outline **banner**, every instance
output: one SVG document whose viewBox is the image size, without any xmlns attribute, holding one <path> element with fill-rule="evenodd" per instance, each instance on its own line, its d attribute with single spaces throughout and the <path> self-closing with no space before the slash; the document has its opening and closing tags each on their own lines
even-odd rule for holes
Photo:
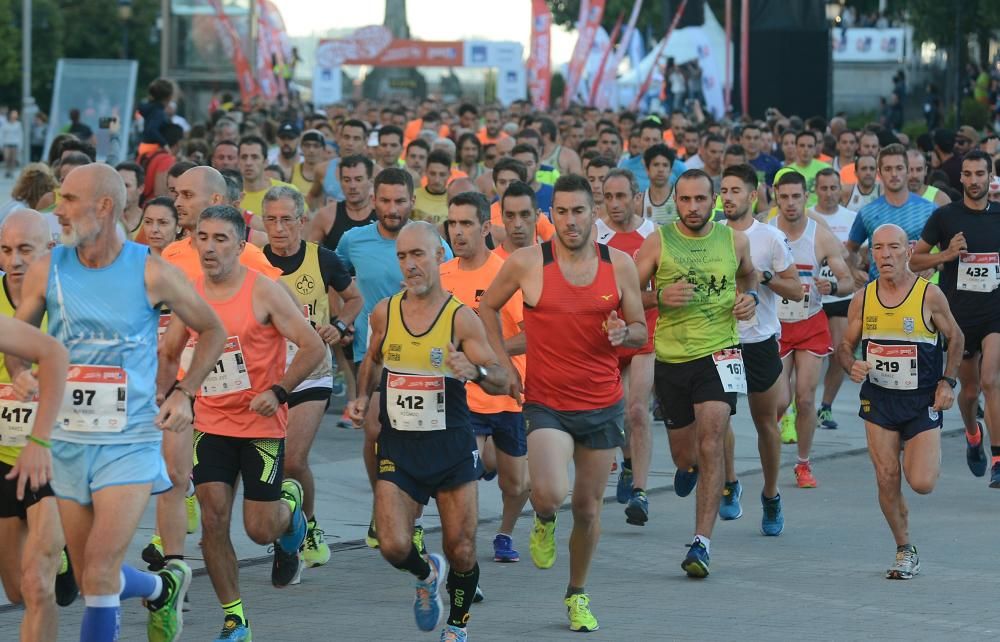
<svg viewBox="0 0 1000 642">
<path fill-rule="evenodd" d="M 279 94 L 287 95 L 286 74 L 290 53 L 283 20 L 279 11 L 270 0 L 258 0 L 258 52 L 264 51 L 263 60 L 258 54 L 258 63 L 267 67 L 260 67 L 261 78 L 273 83 L 273 89 L 262 84 L 262 93 L 272 99 Z"/>
<path fill-rule="evenodd" d="M 562 102 L 562 108 L 567 108 L 571 99 L 575 95 L 597 31 L 603 17 L 605 5 L 605 0 L 581 0 L 580 18 L 577 25 L 578 33 L 578 38 L 568 70 L 568 76 Z"/>
<path fill-rule="evenodd" d="M 611 52 L 614 47 L 620 33 L 624 15 L 620 13 L 602 53 L 593 78 L 591 84 L 587 104 L 593 106 L 595 103 L 598 91 L 604 77 L 607 72 L 608 59 Z"/>
<path fill-rule="evenodd" d="M 636 110 L 649 88 L 654 72 L 658 66 L 660 57 L 670 37 L 683 14 L 688 0 L 682 0 L 680 5 L 657 49 L 657 53 L 639 90 L 634 99 L 630 108 L 632 111 Z"/>
<path fill-rule="evenodd" d="M 321 40 L 317 48 L 316 57 L 317 65 L 328 69 L 335 65 L 365 65 L 381 67 L 452 66 L 464 66 L 464 44 L 458 41 L 438 41 L 392 40 L 390 33 L 388 42 L 384 40 L 377 31 L 359 39 L 356 34 L 346 39 L 330 40 Z"/>
<path fill-rule="evenodd" d="M 836 28 L 831 30 L 833 58 L 834 62 L 885 62 L 902 61 L 905 54 L 906 30 L 902 28 L 877 29 L 873 28 Z"/>
<path fill-rule="evenodd" d="M 216 14 L 218 28 L 221 32 L 221 40 L 228 56 L 233 60 L 241 95 L 241 101 L 244 105 L 249 104 L 252 98 L 260 93 L 257 85 L 251 65 L 244 51 L 242 43 L 237 31 L 223 8 L 220 0 L 208 0 Z"/>
<path fill-rule="evenodd" d="M 602 108 L 612 107 L 617 108 L 618 104 L 616 99 L 617 71 L 622 61 L 627 54 L 631 54 L 634 49 L 633 40 L 638 42 L 641 49 L 641 38 L 636 29 L 636 25 L 644 0 L 636 0 L 623 35 L 604 73 L 594 104 Z"/>
<path fill-rule="evenodd" d="M 529 90 L 534 109 L 542 111 L 547 110 L 549 106 L 551 74 L 551 33 L 552 15 L 545 0 L 532 0 L 532 30 L 528 74 Z"/>
</svg>

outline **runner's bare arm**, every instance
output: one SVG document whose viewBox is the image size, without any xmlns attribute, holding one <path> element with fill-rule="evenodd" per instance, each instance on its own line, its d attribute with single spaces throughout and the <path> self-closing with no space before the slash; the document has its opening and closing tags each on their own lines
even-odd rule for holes
<svg viewBox="0 0 1000 642">
<path fill-rule="evenodd" d="M 526 273 L 528 260 L 532 253 L 520 250 L 515 252 L 506 260 L 480 301 L 479 308 L 479 314 L 490 346 L 505 367 L 513 368 L 506 350 L 502 332 L 500 312 L 503 307 L 521 286 Z"/>
<path fill-rule="evenodd" d="M 180 358 L 190 336 L 187 326 L 175 315 L 171 315 L 167 328 L 160 339 L 158 347 L 158 368 L 156 382 L 158 403 L 162 403 L 169 389 L 175 381 L 180 367 Z"/>
<path fill-rule="evenodd" d="M 623 252 L 612 249 L 611 255 L 616 281 L 621 292 L 620 299 L 620 305 L 626 326 L 626 335 L 622 343 L 623 347 L 638 348 L 644 346 L 648 339 L 642 295 L 635 264 L 631 258 Z"/>
<path fill-rule="evenodd" d="M 467 380 L 475 379 L 479 373 L 477 366 L 484 366 L 488 375 L 477 383 L 487 394 L 500 395 L 508 394 L 508 371 L 501 363 L 487 339 L 484 327 L 478 315 L 471 308 L 463 307 L 456 312 L 454 323 L 454 336 L 458 344 L 458 349 L 454 344 L 450 344 L 446 363 L 449 370 L 458 377 Z"/>
<path fill-rule="evenodd" d="M 505 339 L 504 343 L 505 347 L 505 351 L 508 356 L 516 356 L 525 354 L 526 350 L 526 335 L 524 332 L 524 324 L 523 321 L 518 324 L 520 332 Z"/>
<path fill-rule="evenodd" d="M 845 296 L 853 292 L 858 288 L 853 275 L 844 258 L 844 249 L 843 245 L 832 232 L 827 229 L 817 229 L 817 238 L 821 250 L 820 254 L 824 256 L 830 269 L 837 280 L 837 290 L 834 294 L 838 296 Z M 831 282 L 823 280 L 817 280 L 826 283 L 819 291 L 823 294 L 832 294 Z"/>
<path fill-rule="evenodd" d="M 957 377 L 958 370 L 962 362 L 964 349 L 964 335 L 955 320 L 947 300 L 941 289 L 937 285 L 929 284 L 926 291 L 925 300 L 932 326 L 945 338 L 947 347 L 947 360 L 944 370 L 944 375 L 953 378 Z"/>
<path fill-rule="evenodd" d="M 387 326 L 388 308 L 389 299 L 383 299 L 375 306 L 368 319 L 369 328 L 371 332 L 366 353 L 358 369 L 356 381 L 357 392 L 355 400 L 348 403 L 346 409 L 356 428 L 361 427 L 365 417 L 370 397 L 375 390 L 381 376 L 382 366 L 382 358 L 381 347 L 384 340 Z"/>
<path fill-rule="evenodd" d="M 264 310 L 269 321 L 280 334 L 299 348 L 286 370 L 281 380 L 276 383 L 289 393 L 307 378 L 311 372 L 319 366 L 326 354 L 326 348 L 318 333 L 314 330 L 296 302 L 292 301 L 274 282 L 259 277 L 254 284 L 253 295 L 255 308 Z"/>
<path fill-rule="evenodd" d="M 641 288 L 652 279 L 657 270 L 661 252 L 660 233 L 656 232 L 646 237 L 641 246 L 635 258 L 635 264 L 637 272 L 637 280 Z M 642 291 L 642 301 L 644 309 L 654 308 L 658 306 L 657 297 L 657 288 L 652 291 Z"/>
<path fill-rule="evenodd" d="M 804 297 L 804 293 L 796 264 L 792 263 L 791 265 L 781 272 L 773 273 L 772 279 L 765 284 L 761 282 L 762 287 L 767 287 L 779 296 L 790 301 L 800 302 Z"/>
<path fill-rule="evenodd" d="M 325 192 L 323 182 L 327 171 L 329 160 L 316 166 L 314 173 L 314 180 L 310 189 L 306 197 L 307 204 L 311 210 L 319 210 L 323 205 Z"/>
<path fill-rule="evenodd" d="M 937 253 L 931 253 L 933 247 L 922 238 L 917 241 L 914 247 L 909 261 L 910 269 L 916 273 L 939 266 L 957 259 L 962 251 L 968 248 L 964 233 L 960 232 L 952 237 L 947 248 Z"/>
<path fill-rule="evenodd" d="M 848 320 L 841 343 L 836 348 L 836 356 L 839 364 L 855 383 L 862 383 L 871 367 L 866 361 L 854 359 L 855 350 L 862 337 L 862 315 L 865 292 L 863 289 L 854 294 L 848 309 Z"/>
<path fill-rule="evenodd" d="M 734 316 L 740 320 L 747 320 L 754 315 L 756 307 L 756 300 L 746 293 L 752 291 L 756 291 L 758 284 L 757 272 L 752 264 L 749 246 L 749 241 L 746 235 L 740 231 L 734 230 L 734 247 L 738 263 L 736 274 L 737 295 L 733 310 Z"/>
<path fill-rule="evenodd" d="M 49 255 L 37 260 L 31 264 L 25 274 L 22 286 L 21 302 L 15 312 L 15 318 L 36 327 L 40 326 L 46 310 L 46 293 L 51 256 Z M 21 359 L 15 354 L 6 354 L 5 364 L 12 382 L 16 381 L 17 375 L 26 370 L 30 371 L 31 362 Z"/>
<path fill-rule="evenodd" d="M 352 280 L 351 284 L 346 288 L 338 293 L 343 301 L 343 306 L 338 316 L 340 320 L 349 326 L 353 324 L 363 307 L 364 303 L 363 298 L 354 280 Z"/>
<path fill-rule="evenodd" d="M 334 221 L 336 209 L 336 201 L 330 201 L 329 203 L 320 208 L 313 209 L 314 215 L 307 223 L 306 228 L 306 240 L 317 243 L 322 243 L 332 226 Z"/>
</svg>

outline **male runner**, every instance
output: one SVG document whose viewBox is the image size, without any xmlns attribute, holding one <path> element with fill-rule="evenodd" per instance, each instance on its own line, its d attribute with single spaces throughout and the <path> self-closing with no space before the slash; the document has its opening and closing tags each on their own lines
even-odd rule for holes
<svg viewBox="0 0 1000 642">
<path fill-rule="evenodd" d="M 870 203 L 882 196 L 882 184 L 876 181 L 877 174 L 876 169 L 876 156 L 859 156 L 852 166 L 855 167 L 856 183 L 846 183 L 842 175 L 841 204 L 850 210 L 857 212 Z"/>
<path fill-rule="evenodd" d="M 504 231 L 504 240 L 492 252 L 504 260 L 517 250 L 537 243 L 539 238 L 537 231 L 541 220 L 548 219 L 540 214 L 536 206 L 535 193 L 527 183 L 516 180 L 508 184 L 500 198 L 501 218 Z M 496 235 L 495 224 L 491 219 L 490 234 Z"/>
<path fill-rule="evenodd" d="M 310 190 L 317 174 L 318 165 L 322 162 L 325 145 L 325 139 L 321 131 L 310 129 L 302 133 L 300 145 L 302 156 L 302 160 L 294 165 L 291 170 L 289 182 L 293 184 L 302 194 L 307 194 Z"/>
<path fill-rule="evenodd" d="M 654 338 L 655 353 L 654 385 L 668 431 L 672 457 L 678 468 L 675 478 L 675 492 L 683 497 L 691 492 L 700 473 L 702 480 L 697 489 L 695 536 L 681 565 L 689 577 L 705 578 L 709 571 L 710 540 L 724 485 L 724 438 L 729 416 L 735 412 L 736 394 L 747 390 L 740 352 L 736 321 L 752 318 L 758 299 L 756 274 L 745 234 L 711 221 L 714 198 L 711 178 L 703 170 L 686 170 L 675 183 L 674 194 L 680 218 L 646 238 L 636 259 L 641 284 L 654 277 L 656 290 L 645 297 L 645 304 L 659 311 Z"/>
<path fill-rule="evenodd" d="M 976 414 L 980 390 L 985 394 L 985 423 L 990 435 L 991 461 L 990 488 L 1000 488 L 1000 257 L 1000 205 L 988 202 L 988 189 L 993 173 L 992 159 L 983 151 L 973 150 L 963 157 L 961 168 L 963 199 L 937 209 L 927 221 L 910 261 L 911 269 L 917 271 L 940 266 L 942 289 L 958 325 L 965 337 L 963 361 L 959 370 L 959 379 L 962 385 L 958 403 L 966 431 L 968 464 L 975 477 L 985 476 L 987 467 L 982 423 L 977 420 Z M 941 249 L 939 253 L 930 254 L 934 247 Z M 954 350 L 949 342 L 949 359 Z"/>
<path fill-rule="evenodd" d="M 292 184 L 268 177 L 264 172 L 267 162 L 267 143 L 262 139 L 256 136 L 245 136 L 239 142 L 239 155 L 240 171 L 244 182 L 243 191 L 239 207 L 255 215 L 261 216 L 263 196 L 271 187 L 281 185 L 297 189 Z"/>
<path fill-rule="evenodd" d="M 781 450 L 777 420 L 779 381 L 782 368 L 777 339 L 782 332 L 776 309 L 778 300 L 801 301 L 803 292 L 788 240 L 776 227 L 758 222 L 752 215 L 752 204 L 759 186 L 757 169 L 750 165 L 735 165 L 724 170 L 721 192 L 726 225 L 745 234 L 748 240 L 752 262 L 759 275 L 758 303 L 754 318 L 737 324 L 746 373 L 749 409 L 758 435 L 757 441 L 764 481 L 761 497 L 763 512 L 761 531 L 765 536 L 778 536 L 783 531 L 784 519 L 778 485 Z M 735 474 L 735 435 L 730 421 L 725 440 L 726 475 L 719 515 L 724 521 L 742 517 L 742 487 Z"/>
<path fill-rule="evenodd" d="M 415 220 L 424 220 L 430 222 L 442 230 L 444 222 L 447 216 L 447 187 L 451 171 L 452 157 L 446 152 L 442 150 L 435 150 L 430 153 L 424 175 L 427 180 L 426 185 L 416 189 L 413 216 Z"/>
<path fill-rule="evenodd" d="M 913 491 L 922 495 L 931 493 L 939 476 L 941 455 L 940 434 L 944 411 L 953 406 L 955 377 L 962 359 L 964 337 L 949 309 L 948 301 L 938 287 L 915 275 L 906 264 L 911 252 L 906 231 L 893 224 L 882 225 L 873 232 L 871 249 L 880 276 L 855 295 L 850 305 L 848 326 L 837 353 L 840 364 L 856 383 L 862 383 L 859 416 L 864 420 L 869 452 L 876 474 L 879 503 L 897 545 L 895 564 L 885 573 L 888 579 L 911 580 L 920 570 L 919 556 L 909 537 L 908 508 L 901 492 L 902 474 Z M 942 338 L 947 339 L 948 359 L 942 371 Z M 859 341 L 862 345 L 862 359 L 853 358 Z"/>
<path fill-rule="evenodd" d="M 498 161 L 491 175 L 497 198 L 491 205 L 491 221 L 490 232 L 494 246 L 498 247 L 506 241 L 506 231 L 501 204 L 502 198 L 509 186 L 516 182 L 526 183 L 528 174 L 524 164 L 511 158 L 505 158 Z M 536 209 L 534 233 L 542 242 L 550 239 L 554 233 L 554 228 L 548 217 L 542 214 Z M 532 191 L 532 202 L 537 203 L 534 191 Z"/>
<path fill-rule="evenodd" d="M 812 473 L 809 457 L 817 421 L 815 395 L 823 360 L 833 349 L 828 321 L 822 306 L 822 294 L 851 294 L 857 287 L 844 259 L 844 246 L 830 230 L 804 214 L 808 196 L 806 178 L 792 170 L 777 178 L 774 186 L 779 215 L 770 222 L 787 237 L 798 272 L 804 297 L 798 302 L 782 299 L 778 305 L 778 316 L 781 321 L 779 353 L 783 363 L 778 405 L 779 415 L 784 414 L 794 399 L 796 407 L 795 425 L 798 453 L 798 461 L 793 471 L 799 488 L 813 488 L 818 485 Z M 820 267 L 826 264 L 837 279 L 832 281 L 820 277 Z M 792 371 L 795 375 L 793 391 Z"/>
<path fill-rule="evenodd" d="M 345 196 L 344 200 L 331 201 L 316 211 L 308 225 L 308 240 L 319 244 L 334 252 L 341 238 L 347 230 L 368 225 L 376 220 L 375 214 L 372 204 L 372 186 L 373 164 L 371 160 L 358 154 L 341 159 L 339 166 L 340 182 Z"/>
<path fill-rule="evenodd" d="M 0 354 L 0 508 L 0 542 L 5 543 L 0 552 L 0 580 L 11 604 L 24 604 L 25 611 L 21 626 L 21 640 L 55 640 L 57 629 L 56 603 L 64 607 L 74 601 L 78 592 L 69 561 L 63 552 L 64 540 L 55 497 L 48 483 L 25 487 L 19 496 L 17 473 L 8 479 L 27 443 L 44 446 L 36 440 L 48 440 L 51 430 L 33 430 L 39 408 L 37 401 L 24 402 L 16 395 Z M 21 289 L 26 269 L 38 258 L 46 256 L 54 244 L 48 223 L 40 214 L 32 210 L 15 210 L 6 217 L 0 230 L 0 266 L 4 273 L 0 290 L 0 315 L 3 319 L 4 337 L 11 351 L 34 362 L 41 358 L 47 374 L 56 366 L 52 381 L 63 388 L 68 356 L 56 340 L 27 325 L 10 322 L 21 299 Z M 51 426 L 63 394 L 57 390 L 50 390 L 47 383 L 42 395 Z"/>
<path fill-rule="evenodd" d="M 866 156 L 873 158 L 877 158 L 880 148 L 880 143 L 878 134 L 872 131 L 862 131 L 858 137 L 858 143 L 857 154 L 858 158 Z M 842 165 L 839 170 L 842 182 L 845 186 L 862 182 L 860 170 L 856 162 L 846 165 Z M 843 203 L 846 205 L 851 206 L 847 203 Z"/>
<path fill-rule="evenodd" d="M 122 177 L 126 185 L 126 204 L 121 224 L 122 228 L 129 240 L 135 240 L 141 231 L 143 211 L 140 202 L 145 176 L 145 172 L 140 165 L 130 162 L 124 162 L 117 165 L 116 169 Z"/>
<path fill-rule="evenodd" d="M 210 159 L 210 166 L 220 171 L 227 170 L 239 170 L 239 165 L 238 144 L 233 140 L 217 140 L 214 146 Z"/>
<path fill-rule="evenodd" d="M 280 124 L 276 136 L 278 144 L 277 148 L 268 153 L 265 157 L 268 164 L 275 164 L 281 168 L 284 176 L 292 177 L 295 167 L 303 160 L 299 150 L 300 140 L 302 133 L 299 126 L 289 120 Z"/>
<path fill-rule="evenodd" d="M 307 201 L 311 209 L 318 209 L 325 205 L 326 199 L 341 201 L 345 200 L 345 195 L 340 182 L 338 167 L 342 159 L 355 155 L 364 155 L 366 151 L 368 132 L 368 127 L 362 120 L 350 119 L 341 124 L 338 139 L 339 157 L 333 158 L 317 166 L 313 186 L 307 196 Z"/>
<path fill-rule="evenodd" d="M 643 154 L 643 159 L 649 180 L 649 187 L 642 192 L 642 206 L 641 213 L 646 218 L 661 226 L 674 222 L 677 217 L 676 206 L 671 198 L 672 190 L 670 179 L 676 155 L 669 147 L 661 143 L 649 146 Z"/>
<path fill-rule="evenodd" d="M 365 421 L 372 392 L 379 386 L 378 481 L 375 486 L 375 517 L 381 554 L 394 566 L 417 577 L 414 613 L 418 629 L 432 631 L 439 625 L 443 610 L 440 594 L 443 580 L 450 595 L 450 611 L 440 639 L 444 642 L 464 642 L 467 638 L 466 627 L 480 572 L 475 553 L 477 518 L 477 482 L 482 470 L 466 397 L 465 381 L 476 383 L 488 394 L 505 394 L 508 390 L 506 370 L 500 365 L 475 314 L 443 289 L 438 271 L 445 254 L 435 227 L 425 222 L 414 222 L 401 229 L 396 240 L 397 265 L 405 277 L 403 291 L 380 301 L 371 314 L 372 345 L 359 371 L 359 396 L 351 405 L 351 415 L 357 425 Z M 433 495 L 436 501 L 442 522 L 444 555 L 422 556 L 412 537 L 414 521 Z"/>
<path fill-rule="evenodd" d="M 518 401 L 507 396 L 491 396 L 478 385 L 470 382 L 465 386 L 472 424 L 480 454 L 484 456 L 487 436 L 492 440 L 495 457 L 495 468 L 503 503 L 501 519 L 493 542 L 495 562 L 518 562 L 520 557 L 513 544 L 512 536 L 517 520 L 528 498 L 527 448 L 524 421 Z M 440 266 L 441 286 L 462 302 L 478 312 L 480 300 L 503 265 L 504 259 L 486 247 L 485 240 L 490 231 L 488 202 L 480 193 L 466 192 L 451 198 L 446 226 L 456 258 Z M 519 292 L 503 308 L 501 317 L 506 350 L 523 381 L 525 368 L 522 300 Z"/>
<path fill-rule="evenodd" d="M 524 382 L 525 404 L 523 410 L 528 433 L 531 503 L 536 515 L 529 543 L 533 563 L 540 568 L 550 568 L 556 559 L 555 530 L 557 513 L 569 490 L 568 465 L 572 459 L 575 469 L 572 506 L 573 526 L 570 542 L 570 580 L 564 600 L 572 631 L 593 631 L 598 628 L 585 587 L 589 566 L 598 542 L 603 494 L 616 448 L 624 446 L 624 407 L 616 347 L 638 348 L 646 343 L 647 337 L 635 266 L 626 254 L 593 242 L 594 206 L 589 184 L 582 176 L 560 176 L 554 187 L 552 218 L 557 230 L 553 241 L 519 250 L 510 256 L 480 303 L 480 312 L 494 352 L 501 353 L 504 345 L 499 313 L 517 290 L 521 290 L 525 306 L 527 377 Z M 519 396 L 520 380 L 508 356 L 500 354 L 513 381 L 512 391 Z"/>
<path fill-rule="evenodd" d="M 52 489 L 59 500 L 60 515 L 71 559 L 76 560 L 75 573 L 86 603 L 80 639 L 106 641 L 117 638 L 121 598 L 144 597 L 151 614 L 147 632 L 151 640 L 178 640 L 182 629 L 181 605 L 191 579 L 191 570 L 181 559 L 171 559 L 159 574 L 140 572 L 122 561 L 151 493 L 159 493 L 171 487 L 161 453 L 161 430 L 184 431 L 192 420 L 192 395 L 219 355 L 225 337 L 217 318 L 179 273 L 138 244 L 119 240 L 116 230 L 125 202 L 125 184 L 111 166 L 95 164 L 78 168 L 67 176 L 56 212 L 63 229 L 62 243 L 27 269 L 16 317 L 37 326 L 47 313 L 49 333 L 68 347 L 71 367 L 60 414 L 52 435 Z M 194 352 L 186 377 L 172 387 L 157 411 L 156 392 L 158 305 L 162 303 L 206 338 Z M 31 392 L 34 380 L 23 361 L 7 357 L 7 368 L 16 386 Z M 35 474 L 49 456 L 25 450 L 17 463 Z"/>
<path fill-rule="evenodd" d="M 833 168 L 825 168 L 816 175 L 817 204 L 812 208 L 812 214 L 821 219 L 834 234 L 842 246 L 847 240 L 857 213 L 839 204 L 841 188 L 839 175 Z M 821 427 L 827 429 L 836 429 L 838 425 L 832 415 L 832 404 L 838 393 L 844 378 L 844 371 L 835 361 L 835 357 L 830 357 L 823 381 L 822 399 L 817 416 Z M 827 316 L 833 347 L 839 346 L 847 323 L 847 311 L 851 298 L 849 294 L 824 294 L 822 298 L 823 310 Z M 819 277 L 832 283 L 836 282 L 836 278 L 828 263 L 820 266 Z M 848 253 L 845 247 L 844 256 Z"/>
<path fill-rule="evenodd" d="M 393 167 L 398 167 L 402 149 L 403 131 L 399 128 L 392 125 L 386 125 L 378 129 L 378 146 L 375 153 L 376 159 L 382 168 Z"/>
<path fill-rule="evenodd" d="M 746 150 L 749 164 L 757 171 L 758 185 L 770 185 L 776 172 L 781 168 L 781 163 L 769 153 L 762 139 L 762 127 L 757 123 L 748 123 L 741 129 L 739 141 L 741 146 Z"/>
<path fill-rule="evenodd" d="M 270 243 L 264 247 L 264 253 L 271 264 L 282 270 L 282 280 L 307 312 L 307 318 L 328 346 L 338 346 L 352 339 L 353 323 L 363 303 L 350 274 L 333 251 L 302 239 L 305 223 L 305 202 L 300 192 L 280 185 L 268 191 L 263 200 L 263 220 Z M 308 523 L 303 558 L 307 567 L 320 566 L 329 561 L 330 551 L 315 517 L 315 483 L 307 458 L 332 395 L 333 375 L 328 348 L 319 366 L 289 394 L 285 470 L 286 476 L 299 481 L 303 490 L 303 510 Z M 335 291 L 343 303 L 338 315 L 331 314 L 328 295 Z M 296 352 L 295 344 L 288 342 L 287 367 Z"/>
<path fill-rule="evenodd" d="M 858 146 L 858 138 L 856 133 L 849 129 L 845 129 L 838 134 L 836 138 L 836 155 L 832 158 L 831 166 L 840 174 L 844 168 L 856 162 Z"/>
<path fill-rule="evenodd" d="M 928 169 L 926 156 L 918 149 L 907 149 L 907 155 L 909 167 L 908 172 L 908 189 L 913 193 L 941 207 L 950 204 L 951 200 L 947 194 L 936 187 L 926 184 Z"/>
<path fill-rule="evenodd" d="M 194 287 L 221 320 L 226 334 L 225 348 L 200 387 L 195 400 L 193 477 L 202 514 L 202 548 L 208 573 L 225 615 L 220 640 L 248 640 L 252 638 L 239 593 L 237 561 L 230 537 L 230 524 L 237 476 L 242 477 L 244 526 L 249 537 L 260 545 L 274 544 L 271 584 L 279 588 L 298 581 L 301 570 L 300 550 L 306 533 L 301 485 L 292 478 L 282 481 L 289 393 L 321 363 L 325 349 L 322 340 L 281 286 L 239 264 L 239 254 L 245 246 L 245 222 L 239 210 L 227 205 L 207 207 L 200 215 L 195 237 L 204 275 Z M 192 340 L 196 351 L 205 339 L 175 316 L 163 336 L 158 384 L 163 387 L 183 363 L 182 352 Z M 286 370 L 286 338 L 298 347 Z"/>
<path fill-rule="evenodd" d="M 599 219 L 606 218 L 603 199 L 603 181 L 610 171 L 616 167 L 616 163 L 608 157 L 602 156 L 598 156 L 589 162 L 585 171 L 585 175 L 592 189 L 595 205 L 595 216 Z"/>
<path fill-rule="evenodd" d="M 648 500 L 646 493 L 652 450 L 652 442 L 649 409 L 653 383 L 653 333 L 657 312 L 654 307 L 645 311 L 648 340 L 641 348 L 618 348 L 618 367 L 621 374 L 625 400 L 625 423 L 626 445 L 622 450 L 624 461 L 617 480 L 616 497 L 619 504 L 627 504 L 625 511 L 627 523 L 643 527 L 648 519 Z M 603 197 L 607 220 L 596 219 L 595 226 L 598 242 L 623 252 L 634 259 L 644 240 L 657 229 L 656 223 L 638 213 L 639 193 L 638 181 L 628 169 L 611 169 L 603 182 Z M 643 283 L 641 288 L 648 289 L 648 283 Z"/>
</svg>

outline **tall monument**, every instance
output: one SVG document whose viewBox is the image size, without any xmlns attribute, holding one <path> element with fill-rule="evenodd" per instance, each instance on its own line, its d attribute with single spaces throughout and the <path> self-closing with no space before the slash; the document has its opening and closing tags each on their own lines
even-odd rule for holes
<svg viewBox="0 0 1000 642">
<path fill-rule="evenodd" d="M 362 89 L 365 98 L 382 100 L 396 98 L 423 98 L 426 94 L 426 79 L 414 68 L 385 67 L 373 69 L 365 78 Z M 407 20 L 406 0 L 385 0 L 385 11 L 384 26 L 389 29 L 395 39 L 410 39 L 410 31 Z"/>
</svg>

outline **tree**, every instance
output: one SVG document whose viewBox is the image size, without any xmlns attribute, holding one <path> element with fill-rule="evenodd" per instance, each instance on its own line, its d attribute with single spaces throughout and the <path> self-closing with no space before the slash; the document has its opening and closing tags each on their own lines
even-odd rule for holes
<svg viewBox="0 0 1000 642">
<path fill-rule="evenodd" d="M 641 34 L 649 30 L 657 40 L 663 36 L 669 21 L 673 16 L 671 9 L 672 3 L 665 0 L 645 0 L 637 22 L 637 32 Z M 574 29 L 580 8 L 580 0 L 547 0 L 555 23 L 570 29 Z M 628 18 L 634 4 L 634 0 L 607 0 L 601 25 L 610 33 L 620 13 Z M 710 7 L 719 20 L 722 21 L 725 0 L 705 0 L 706 8 Z"/>
<path fill-rule="evenodd" d="M 908 13 L 910 22 L 914 28 L 914 38 L 916 42 L 932 41 L 939 47 L 950 50 L 955 45 L 955 21 L 958 14 L 956 7 L 960 1 L 961 7 L 959 30 L 963 37 L 974 36 L 978 39 L 980 47 L 980 66 L 989 65 L 989 42 L 993 28 L 1000 26 L 1000 3 L 990 0 L 953 0 L 949 1 L 933 0 L 904 0 L 897 3 Z M 965 47 L 961 47 L 960 55 L 964 58 L 968 55 Z"/>
</svg>

